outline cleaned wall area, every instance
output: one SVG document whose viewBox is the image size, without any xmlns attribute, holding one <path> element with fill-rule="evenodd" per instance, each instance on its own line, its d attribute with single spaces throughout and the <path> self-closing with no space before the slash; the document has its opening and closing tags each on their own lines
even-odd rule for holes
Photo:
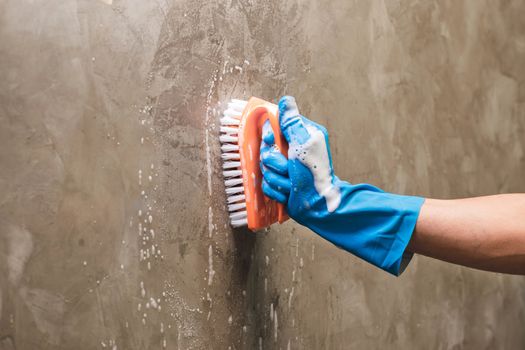
<svg viewBox="0 0 525 350">
<path fill-rule="evenodd" d="M 41 0 L 0 1 L 0 349 L 519 349 L 525 347 L 525 278 L 477 271 L 416 256 L 401 278 L 394 278 L 324 241 L 292 221 L 257 234 L 228 228 L 221 172 L 217 122 L 223 105 L 232 97 L 247 98 L 252 95 L 274 100 L 284 94 L 295 94 L 303 114 L 329 128 L 336 175 L 351 182 L 368 182 L 394 192 L 442 198 L 525 191 L 525 1 L 386 1 L 303 1 Z"/>
</svg>

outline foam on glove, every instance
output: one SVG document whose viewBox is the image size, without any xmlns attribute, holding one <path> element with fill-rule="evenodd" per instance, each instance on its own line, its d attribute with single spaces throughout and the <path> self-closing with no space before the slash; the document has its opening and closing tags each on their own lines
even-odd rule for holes
<svg viewBox="0 0 525 350">
<path fill-rule="evenodd" d="M 325 139 L 323 132 L 317 128 L 306 124 L 306 129 L 310 137 L 303 145 L 296 142 L 290 144 L 289 153 L 288 152 L 289 159 L 299 159 L 309 170 L 313 176 L 315 189 L 326 201 L 327 208 L 328 212 L 332 212 L 336 210 L 341 201 L 341 194 L 339 188 L 333 185 L 333 176 L 331 172 L 330 160 L 327 149 L 324 145 Z"/>
</svg>

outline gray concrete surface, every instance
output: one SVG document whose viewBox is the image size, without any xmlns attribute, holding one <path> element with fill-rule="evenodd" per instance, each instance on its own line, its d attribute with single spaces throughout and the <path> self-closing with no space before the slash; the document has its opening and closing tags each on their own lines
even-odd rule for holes
<svg viewBox="0 0 525 350">
<path fill-rule="evenodd" d="M 231 230 L 227 225 L 220 168 L 217 122 L 221 103 L 232 97 L 258 96 L 272 100 L 285 93 L 296 95 L 304 114 L 329 127 L 337 175 L 353 182 L 369 182 L 391 191 L 443 198 L 525 191 L 525 19 L 524 1 L 331 1 L 284 1 L 2 0 L 0 10 L 0 349 L 523 349 L 525 345 L 525 279 L 467 269 L 416 256 L 404 275 L 396 279 L 337 249 L 292 222 L 259 234 Z"/>
</svg>

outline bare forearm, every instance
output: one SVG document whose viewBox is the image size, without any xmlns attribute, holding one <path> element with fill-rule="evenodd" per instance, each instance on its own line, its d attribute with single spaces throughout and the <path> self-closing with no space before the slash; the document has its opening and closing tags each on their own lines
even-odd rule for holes
<svg viewBox="0 0 525 350">
<path fill-rule="evenodd" d="M 427 199 L 421 210 L 417 225 L 407 249 L 412 252 L 454 263 L 485 270 L 517 274 L 525 274 L 525 194 L 508 194 L 501 195 L 453 200 L 441 200 Z"/>
</svg>

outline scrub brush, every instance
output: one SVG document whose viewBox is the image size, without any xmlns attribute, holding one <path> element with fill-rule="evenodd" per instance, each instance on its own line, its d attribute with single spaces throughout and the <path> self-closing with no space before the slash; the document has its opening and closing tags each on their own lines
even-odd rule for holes
<svg viewBox="0 0 525 350">
<path fill-rule="evenodd" d="M 275 143 L 283 155 L 287 156 L 288 146 L 280 130 L 277 105 L 252 96 L 248 101 L 232 99 L 229 103 L 220 120 L 220 137 L 227 202 L 231 226 L 236 227 L 248 226 L 250 230 L 255 231 L 267 227 L 276 222 L 281 223 L 288 219 L 285 208 L 282 204 L 270 199 L 263 194 L 261 185 L 263 179 L 259 164 L 260 159 L 259 155 L 262 135 L 262 128 L 265 121 L 269 119 L 275 138 Z"/>
</svg>

